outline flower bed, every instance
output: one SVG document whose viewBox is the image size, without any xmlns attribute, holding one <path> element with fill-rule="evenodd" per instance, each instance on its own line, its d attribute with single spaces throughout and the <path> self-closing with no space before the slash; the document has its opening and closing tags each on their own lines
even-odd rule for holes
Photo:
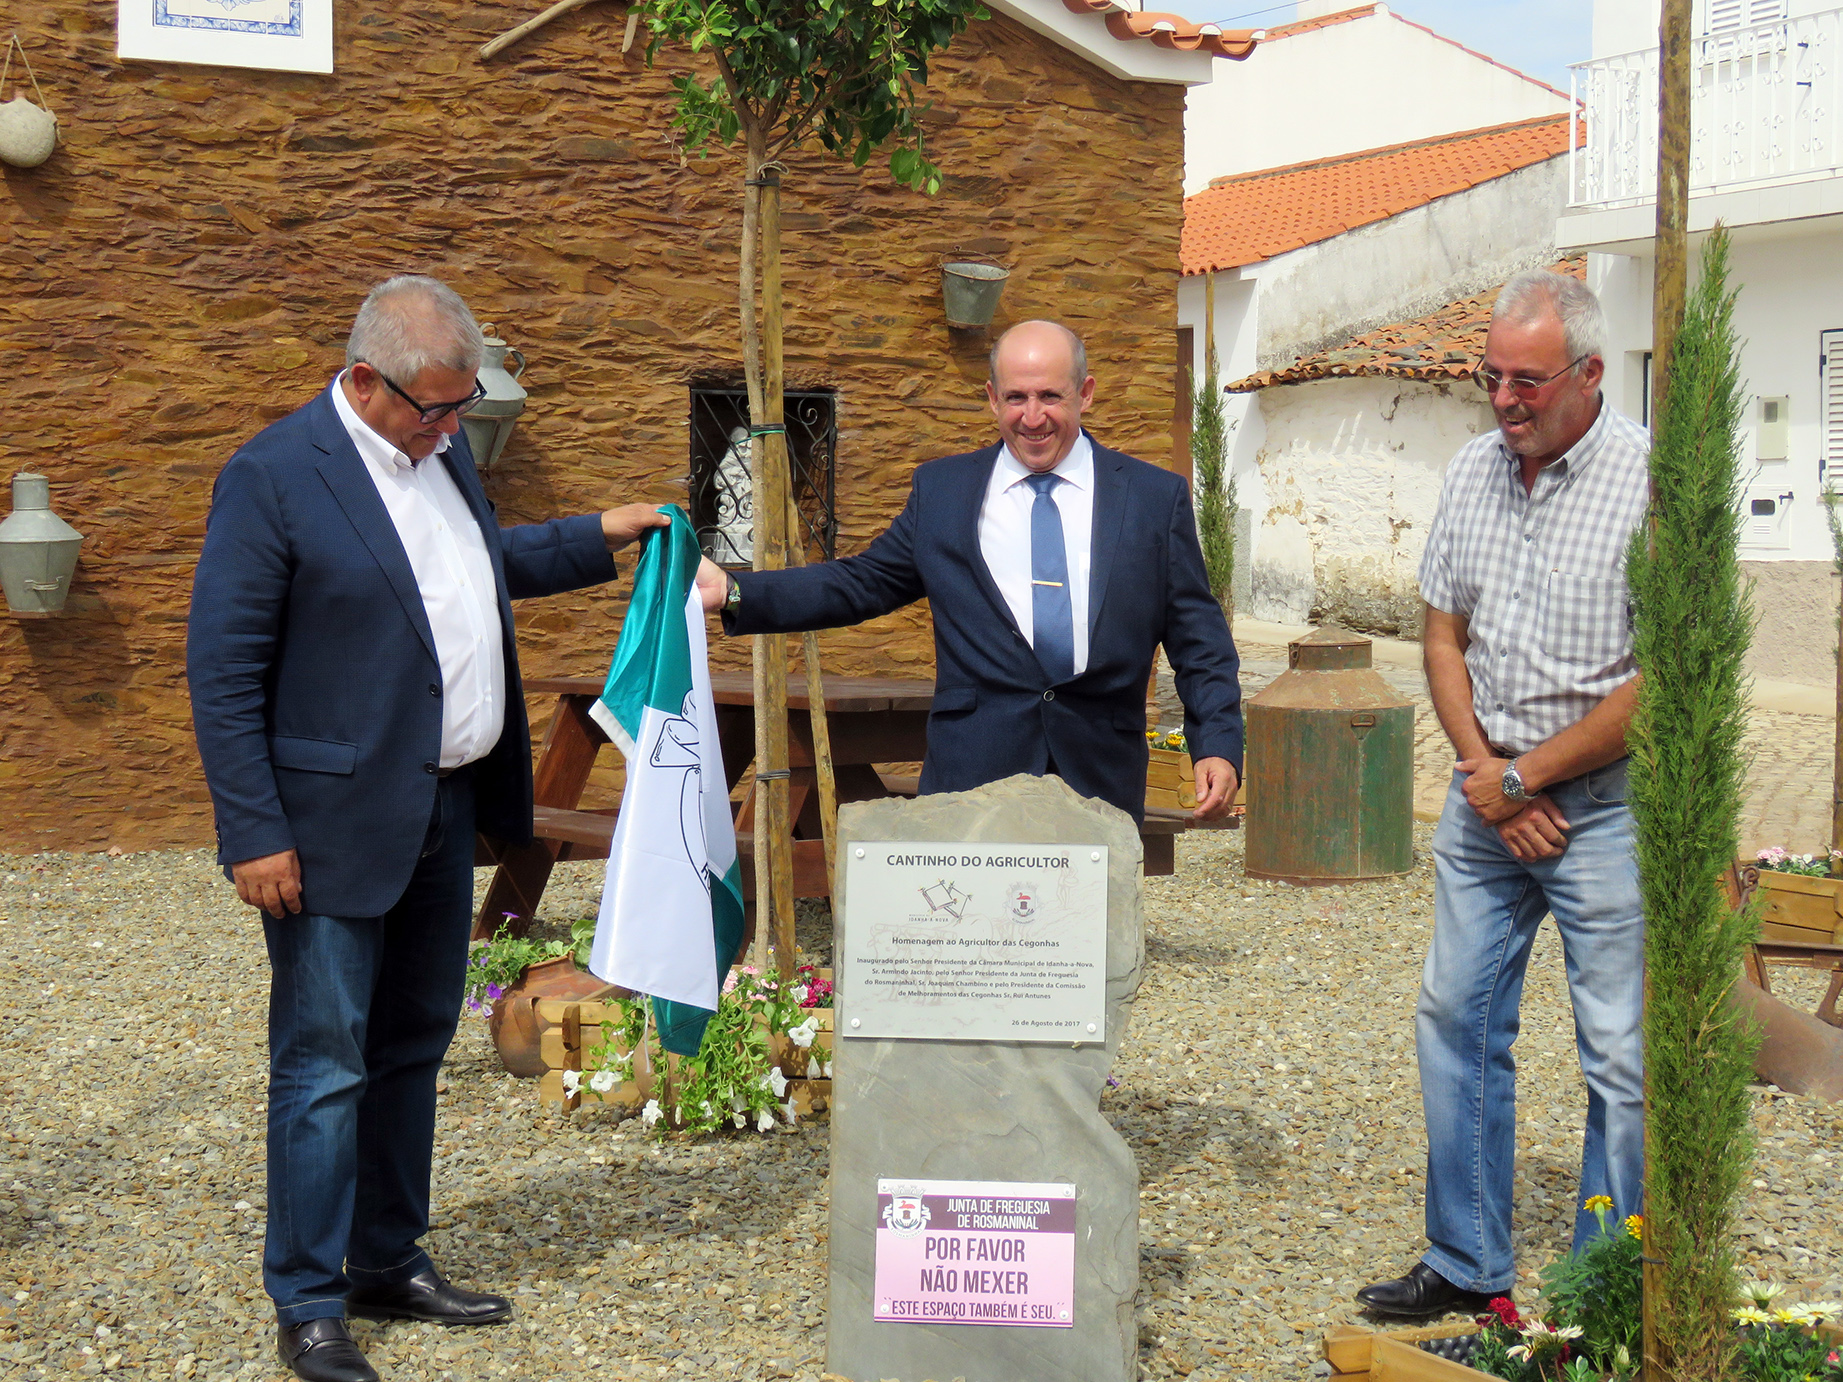
<svg viewBox="0 0 1843 1382">
<path fill-rule="evenodd" d="M 1526 1320 L 1508 1297 L 1492 1300 L 1491 1311 L 1474 1322 L 1376 1334 L 1347 1324 L 1328 1332 L 1323 1345 L 1335 1379 L 1369 1378 L 1377 1382 L 1450 1382 L 1494 1376 L 1508 1382 L 1631 1382 L 1639 1376 L 1642 1274 L 1639 1220 L 1634 1215 L 1619 1225 L 1609 1225 L 1612 1201 L 1597 1195 L 1586 1203 L 1599 1222 L 1599 1234 L 1578 1253 L 1565 1256 L 1541 1272 L 1544 1310 Z M 1737 1378 L 1753 1382 L 1843 1382 L 1843 1364 L 1836 1350 L 1843 1334 L 1833 1323 L 1842 1308 L 1833 1301 L 1778 1305 L 1782 1287 L 1750 1282 L 1735 1310 Z"/>
<path fill-rule="evenodd" d="M 542 1056 L 547 1069 L 539 1084 L 539 1100 L 574 1109 L 586 1098 L 639 1113 L 656 1130 L 696 1133 L 750 1129 L 765 1133 L 828 1109 L 830 1093 L 831 971 L 805 966 L 786 985 L 743 966 L 731 973 L 697 1056 L 685 1058 L 662 1051 L 645 1000 L 619 999 L 600 1003 L 545 1000 L 537 1011 L 554 1025 L 544 1033 Z"/>
</svg>

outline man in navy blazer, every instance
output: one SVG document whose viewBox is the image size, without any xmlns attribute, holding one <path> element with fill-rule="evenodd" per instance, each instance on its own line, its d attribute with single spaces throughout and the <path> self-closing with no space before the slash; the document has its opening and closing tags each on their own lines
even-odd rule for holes
<svg viewBox="0 0 1843 1382">
<path fill-rule="evenodd" d="M 506 1318 L 509 1301 L 447 1283 L 418 1243 L 428 1227 L 437 1071 L 457 1026 L 468 956 L 475 830 L 525 842 L 533 826 L 530 751 L 509 600 L 579 589 L 616 576 L 612 553 L 667 520 L 646 504 L 501 530 L 479 481 L 458 417 L 478 400 L 483 334 L 461 298 L 434 279 L 402 275 L 375 288 L 357 315 L 343 371 L 328 390 L 239 449 L 217 478 L 189 619 L 188 666 L 197 741 L 215 808 L 220 858 L 244 902 L 262 908 L 271 971 L 266 1288 L 276 1303 L 282 1363 L 308 1382 L 373 1382 L 378 1376 L 345 1331 L 346 1314 L 470 1325 Z"/>
<path fill-rule="evenodd" d="M 1225 814 L 1237 790 L 1243 743 L 1237 656 L 1224 614 L 1209 588 L 1184 478 L 1094 443 L 1079 425 L 1096 389 L 1079 338 L 1058 323 L 1019 323 L 992 350 L 987 394 L 1002 443 L 918 466 L 904 511 L 860 555 L 778 572 L 725 573 L 707 560 L 698 577 L 706 609 L 723 609 L 725 632 L 736 634 L 797 631 L 858 623 L 926 597 L 935 627 L 936 680 L 921 791 L 960 791 L 1018 773 L 1059 775 L 1081 795 L 1101 798 L 1143 819 L 1147 754 L 1145 695 L 1157 647 L 1162 643 L 1174 670 L 1196 773 L 1199 818 Z"/>
</svg>

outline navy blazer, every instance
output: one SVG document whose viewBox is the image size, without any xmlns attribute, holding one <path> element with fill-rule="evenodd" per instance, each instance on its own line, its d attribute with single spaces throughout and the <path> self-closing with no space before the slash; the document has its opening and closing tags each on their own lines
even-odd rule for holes
<svg viewBox="0 0 1843 1382">
<path fill-rule="evenodd" d="M 220 864 L 234 863 L 291 849 L 299 853 L 306 911 L 339 916 L 379 916 L 400 900 L 415 866 L 433 811 L 441 737 L 442 684 L 433 638 L 412 567 L 375 484 L 335 410 L 329 391 L 261 432 L 234 454 L 217 478 L 189 616 L 187 662 L 196 736 L 216 816 Z M 507 673 L 503 734 L 489 755 L 475 765 L 476 824 L 480 831 L 522 843 L 532 837 L 531 747 L 509 600 L 583 588 L 616 575 L 596 514 L 500 529 L 461 432 L 436 464 L 445 464 L 479 523 L 495 575 Z"/>
<path fill-rule="evenodd" d="M 935 635 L 936 681 L 921 791 L 960 791 L 1019 773 L 1042 774 L 1050 762 L 1074 789 L 1143 818 L 1147 754 L 1145 700 L 1156 648 L 1164 644 L 1185 709 L 1185 730 L 1193 756 L 1227 758 L 1240 773 L 1243 739 L 1237 654 L 1222 609 L 1209 590 L 1187 483 L 1180 476 L 1096 444 L 1087 668 L 1072 680 L 1052 685 L 991 576 L 979 546 L 978 523 L 998 447 L 936 460 L 916 468 L 906 506 L 890 527 L 857 556 L 785 571 L 737 573 L 742 600 L 724 627 L 736 634 L 802 630 L 854 624 L 927 597 Z"/>
</svg>

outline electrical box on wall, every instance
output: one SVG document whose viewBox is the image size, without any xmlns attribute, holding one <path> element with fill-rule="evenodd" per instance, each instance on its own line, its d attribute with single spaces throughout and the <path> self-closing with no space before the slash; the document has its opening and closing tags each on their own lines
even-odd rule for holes
<svg viewBox="0 0 1843 1382">
<path fill-rule="evenodd" d="M 1763 461 L 1783 461 L 1789 457 L 1788 399 L 1784 397 L 1759 397 L 1757 402 L 1755 459 Z"/>
<path fill-rule="evenodd" d="M 1744 548 L 1784 549 L 1788 546 L 1788 515 L 1794 493 L 1779 490 L 1776 485 L 1754 484 L 1747 493 L 1740 542 Z"/>
</svg>

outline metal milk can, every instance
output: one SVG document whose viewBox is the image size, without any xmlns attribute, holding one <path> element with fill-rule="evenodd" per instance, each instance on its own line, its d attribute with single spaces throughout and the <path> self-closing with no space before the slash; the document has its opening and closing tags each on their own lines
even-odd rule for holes
<svg viewBox="0 0 1843 1382">
<path fill-rule="evenodd" d="M 1300 883 L 1342 882 L 1396 876 L 1412 868 L 1414 705 L 1373 670 L 1371 640 L 1341 629 L 1323 628 L 1289 644 L 1289 669 L 1247 702 L 1245 864 L 1248 875 Z"/>
</svg>

